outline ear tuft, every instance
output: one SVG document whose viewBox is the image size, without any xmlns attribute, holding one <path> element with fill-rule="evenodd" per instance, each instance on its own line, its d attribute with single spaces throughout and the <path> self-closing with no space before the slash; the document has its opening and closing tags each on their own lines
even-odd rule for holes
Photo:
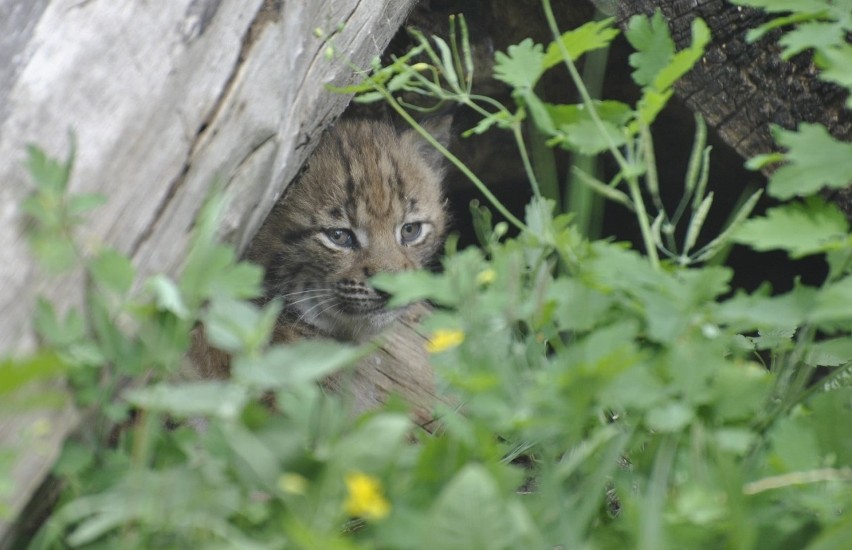
<svg viewBox="0 0 852 550">
<path fill-rule="evenodd" d="M 442 114 L 419 121 L 420 125 L 444 147 L 448 147 L 450 143 L 452 135 L 452 126 L 453 118 L 452 114 Z M 419 134 L 414 130 L 410 128 L 404 131 L 404 135 L 413 140 L 417 149 L 424 159 L 432 165 L 437 170 L 442 171 L 446 164 L 445 159 L 442 154 L 431 145 Z"/>
<path fill-rule="evenodd" d="M 440 114 L 442 115 L 433 116 L 423 120 L 419 123 L 442 145 L 447 148 L 450 144 L 453 119 L 453 114 Z"/>
</svg>

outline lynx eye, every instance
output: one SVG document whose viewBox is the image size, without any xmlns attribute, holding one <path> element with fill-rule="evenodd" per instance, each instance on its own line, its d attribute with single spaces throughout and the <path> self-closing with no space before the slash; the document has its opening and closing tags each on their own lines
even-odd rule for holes
<svg viewBox="0 0 852 550">
<path fill-rule="evenodd" d="M 423 222 L 412 222 L 403 224 L 400 229 L 401 243 L 404 245 L 412 244 L 420 238 L 423 233 Z"/>
<path fill-rule="evenodd" d="M 334 245 L 343 248 L 353 248 L 357 245 L 357 241 L 351 230 L 339 228 L 325 229 L 324 234 L 329 241 Z"/>
</svg>

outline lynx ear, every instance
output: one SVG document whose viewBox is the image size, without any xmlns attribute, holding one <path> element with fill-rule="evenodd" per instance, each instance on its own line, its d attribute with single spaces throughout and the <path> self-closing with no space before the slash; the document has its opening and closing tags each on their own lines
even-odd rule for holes
<svg viewBox="0 0 852 550">
<path fill-rule="evenodd" d="M 451 134 L 453 118 L 453 114 L 449 113 L 429 117 L 419 123 L 444 147 L 448 147 L 451 139 Z"/>
<path fill-rule="evenodd" d="M 453 116 L 452 114 L 441 114 L 424 119 L 419 122 L 422 127 L 444 147 L 448 147 L 451 141 Z M 405 131 L 408 138 L 414 140 L 418 150 L 423 157 L 438 170 L 442 169 L 446 164 L 444 156 L 411 128 Z"/>
</svg>

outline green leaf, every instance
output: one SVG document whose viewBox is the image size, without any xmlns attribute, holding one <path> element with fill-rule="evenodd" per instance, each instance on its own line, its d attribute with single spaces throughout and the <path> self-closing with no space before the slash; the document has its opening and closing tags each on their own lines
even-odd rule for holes
<svg viewBox="0 0 852 550">
<path fill-rule="evenodd" d="M 594 154 L 607 150 L 612 142 L 616 147 L 625 143 L 625 137 L 621 128 L 632 117 L 632 109 L 625 104 L 617 101 L 596 101 L 595 106 L 607 135 L 602 134 L 584 105 L 562 105 L 544 104 L 558 131 L 557 136 L 561 139 L 557 142 L 564 147 L 585 154 Z"/>
<path fill-rule="evenodd" d="M 610 43 L 620 32 L 612 27 L 613 17 L 599 21 L 590 21 L 575 29 L 563 33 L 558 40 L 565 48 L 572 61 L 575 61 L 587 52 L 607 47 Z M 548 47 L 543 60 L 543 69 L 548 69 L 563 61 L 561 49 L 555 40 Z"/>
<path fill-rule="evenodd" d="M 776 141 L 788 150 L 785 156 L 788 163 L 780 168 L 771 176 L 768 190 L 769 194 L 780 199 L 814 194 L 824 187 L 841 188 L 848 186 L 852 172 L 852 143 L 844 143 L 833 138 L 823 126 L 816 124 L 801 123 L 797 131 L 788 131 L 775 126 L 774 131 Z"/>
<path fill-rule="evenodd" d="M 641 367 L 629 369 L 615 378 L 603 391 L 602 395 L 606 400 L 607 405 L 621 408 L 645 410 L 655 405 L 663 400 L 667 394 L 665 386 L 646 369 Z"/>
<path fill-rule="evenodd" d="M 828 391 L 817 393 L 806 402 L 812 414 L 806 418 L 815 433 L 819 442 L 819 448 L 823 451 L 826 461 L 832 460 L 835 464 L 848 466 L 852 465 L 852 440 L 848 436 L 848 425 L 845 421 L 852 405 L 852 388 L 848 386 Z"/>
<path fill-rule="evenodd" d="M 103 194 L 95 193 L 91 194 L 75 194 L 67 197 L 67 211 L 72 216 L 76 216 L 84 213 L 106 203 L 107 199 Z"/>
<path fill-rule="evenodd" d="M 805 471 L 821 467 L 820 447 L 815 433 L 808 424 L 807 420 L 800 417 L 789 417 L 781 420 L 773 429 L 770 434 L 771 452 L 768 457 L 768 464 L 775 472 L 784 473 L 798 471 Z"/>
<path fill-rule="evenodd" d="M 181 384 L 163 383 L 131 390 L 125 393 L 123 397 L 133 405 L 149 410 L 164 412 L 179 418 L 188 418 L 196 416 L 211 416 L 227 420 L 231 420 L 237 418 L 248 401 L 249 397 L 247 388 L 229 382 L 217 380 L 208 380 Z"/>
<path fill-rule="evenodd" d="M 170 312 L 180 319 L 189 319 L 190 313 L 183 299 L 180 289 L 171 279 L 164 275 L 156 275 L 147 280 L 146 287 L 154 296 L 155 303 L 160 310 Z"/>
<path fill-rule="evenodd" d="M 225 202 L 219 197 L 215 197 L 205 203 L 197 217 L 189 252 L 179 284 L 185 301 L 191 309 L 197 307 L 212 298 L 225 298 L 248 299 L 262 295 L 261 283 L 263 278 L 263 271 L 261 267 L 244 262 L 237 263 L 234 249 L 217 243 L 217 231 Z"/>
<path fill-rule="evenodd" d="M 819 75 L 822 80 L 833 82 L 844 87 L 848 90 L 852 90 L 852 45 L 844 43 L 835 47 L 818 50 L 816 58 L 816 62 L 823 69 Z M 847 109 L 852 109 L 852 93 L 847 97 L 846 106 Z"/>
<path fill-rule="evenodd" d="M 67 270 L 76 264 L 77 260 L 77 252 L 74 244 L 62 235 L 58 235 L 52 232 L 35 232 L 30 235 L 29 243 L 32 249 L 34 255 L 45 269 L 51 273 L 56 274 Z"/>
<path fill-rule="evenodd" d="M 512 123 L 512 116 L 506 111 L 501 110 L 481 119 L 474 127 L 467 130 L 462 133 L 462 137 L 468 137 L 471 135 L 477 135 L 482 134 L 495 125 L 499 128 L 509 128 Z"/>
<path fill-rule="evenodd" d="M 437 499 L 430 514 L 430 536 L 423 539 L 419 547 L 425 549 L 441 548 L 443 550 L 498 550 L 508 548 L 515 548 L 514 541 L 517 531 L 517 525 L 515 519 L 509 512 L 495 481 L 483 466 L 476 464 L 469 464 L 459 471 Z"/>
<path fill-rule="evenodd" d="M 620 127 L 606 121 L 602 121 L 604 135 L 594 122 L 589 119 L 581 122 L 560 126 L 560 133 L 563 138 L 560 144 L 566 148 L 584 155 L 594 155 L 609 150 L 611 146 L 619 147 L 627 142 Z"/>
<path fill-rule="evenodd" d="M 746 244 L 759 251 L 778 249 L 786 250 L 793 259 L 827 251 L 847 243 L 849 226 L 845 216 L 836 205 L 824 201 L 814 196 L 805 202 L 788 204 L 768 210 L 766 216 L 745 221 L 734 233 L 732 238 L 735 242 Z"/>
<path fill-rule="evenodd" d="M 656 431 L 665 433 L 674 432 L 679 432 L 688 426 L 694 418 L 695 414 L 694 410 L 683 404 L 675 401 L 671 401 L 649 411 L 646 417 L 646 422 L 649 428 Z"/>
<path fill-rule="evenodd" d="M 553 213 L 556 205 L 555 201 L 545 198 L 534 198 L 525 206 L 525 220 L 528 227 L 529 233 L 545 243 L 553 243 L 555 237 L 553 229 L 553 222 L 554 218 Z"/>
<path fill-rule="evenodd" d="M 852 324 L 852 276 L 848 276 L 825 287 L 817 294 L 813 310 L 809 313 L 808 318 L 811 322 L 829 324 L 838 323 L 847 330 Z"/>
<path fill-rule="evenodd" d="M 556 130 L 550 117 L 550 115 L 544 104 L 532 90 L 525 89 L 517 94 L 521 99 L 535 126 L 540 132 L 547 136 L 554 134 Z"/>
<path fill-rule="evenodd" d="M 846 515 L 842 515 L 839 522 L 831 524 L 832 525 L 820 532 L 816 538 L 812 540 L 806 548 L 806 550 L 836 550 L 847 545 L 849 540 L 852 540 L 852 516 Z"/>
<path fill-rule="evenodd" d="M 646 86 L 652 83 L 661 70 L 668 65 L 675 51 L 675 45 L 669 33 L 667 22 L 659 8 L 651 18 L 641 15 L 634 16 L 630 19 L 625 35 L 629 42 L 637 51 L 629 56 L 629 63 L 635 70 L 632 74 L 634 81 L 641 86 Z"/>
<path fill-rule="evenodd" d="M 637 106 L 637 118 L 638 124 L 650 126 L 665 106 L 674 93 L 673 89 L 668 89 L 662 92 L 658 91 L 651 87 L 645 88 Z M 637 134 L 639 130 L 637 122 L 633 122 L 629 127 L 631 135 Z"/>
<path fill-rule="evenodd" d="M 690 46 L 676 53 L 663 15 L 658 9 L 650 20 L 643 16 L 634 16 L 630 21 L 630 26 L 626 34 L 627 38 L 638 51 L 630 56 L 630 63 L 637 69 L 633 74 L 634 80 L 643 87 L 643 93 L 637 107 L 637 121 L 630 125 L 629 131 L 634 134 L 639 131 L 638 125 L 649 126 L 654 120 L 673 94 L 672 87 L 675 82 L 693 67 L 703 54 L 704 48 L 711 38 L 707 25 L 698 17 L 692 23 L 692 40 Z"/>
<path fill-rule="evenodd" d="M 279 460 L 271 448 L 262 440 L 243 426 L 237 423 L 227 423 L 223 428 L 224 439 L 233 452 L 244 461 L 254 475 L 267 487 L 275 487 L 281 470 Z"/>
<path fill-rule="evenodd" d="M 844 32 L 842 27 L 834 23 L 818 22 L 809 22 L 800 25 L 783 36 L 778 43 L 784 47 L 782 59 L 788 59 L 797 54 L 809 49 L 823 49 L 844 41 Z"/>
<path fill-rule="evenodd" d="M 754 7 L 763 9 L 768 12 L 772 13 L 787 12 L 821 12 L 825 10 L 828 4 L 823 0 L 733 0 L 734 4 Z"/>
<path fill-rule="evenodd" d="M 58 475 L 64 477 L 70 477 L 79 475 L 94 463 L 95 456 L 89 447 L 77 441 L 68 440 L 63 447 L 61 454 L 54 467 L 54 472 Z"/>
<path fill-rule="evenodd" d="M 548 297 L 556 302 L 556 308 L 554 313 L 558 326 L 563 330 L 569 330 L 586 331 L 603 322 L 607 313 L 613 306 L 615 302 L 613 297 L 585 285 L 575 279 L 561 278 L 552 284 L 548 290 Z"/>
<path fill-rule="evenodd" d="M 254 353 L 268 342 L 274 328 L 280 308 L 280 303 L 274 301 L 261 308 L 252 303 L 229 298 L 213 299 L 203 319 L 205 332 L 210 342 L 216 347 L 233 353 L 242 352 Z"/>
<path fill-rule="evenodd" d="M 106 289 L 121 295 L 125 294 L 130 289 L 135 277 L 135 270 L 131 262 L 127 257 L 112 249 L 105 249 L 88 262 L 89 271 L 95 282 L 101 285 Z"/>
<path fill-rule="evenodd" d="M 691 42 L 690 46 L 676 53 L 668 64 L 659 71 L 653 81 L 654 88 L 661 91 L 667 89 L 688 72 L 703 55 L 705 46 L 709 43 L 711 37 L 709 29 L 702 19 L 697 18 L 692 21 L 691 34 Z"/>
<path fill-rule="evenodd" d="M 852 337 L 845 336 L 822 341 L 812 344 L 808 350 L 805 361 L 808 365 L 815 366 L 835 367 L 852 362 Z M 852 317 L 852 313 L 848 316 Z"/>
<path fill-rule="evenodd" d="M 749 339 L 757 350 L 767 350 L 782 351 L 793 346 L 793 339 L 797 329 L 796 325 L 789 325 L 780 327 L 759 329 L 757 337 L 750 337 Z"/>
<path fill-rule="evenodd" d="M 544 71 L 544 55 L 541 44 L 535 44 L 532 39 L 528 38 L 518 44 L 509 46 L 507 53 L 497 52 L 495 56 L 495 62 L 493 70 L 494 78 L 505 82 L 516 89 L 532 89 Z"/>
<path fill-rule="evenodd" d="M 584 104 L 551 104 L 545 103 L 545 107 L 556 125 L 563 125 L 574 124 L 580 122 L 591 121 L 592 118 Z M 629 105 L 616 100 L 596 100 L 593 103 L 600 118 L 617 126 L 627 123 L 632 115 L 632 110 Z"/>
<path fill-rule="evenodd" d="M 66 543 L 72 547 L 87 546 L 93 548 L 127 547 L 128 542 L 134 547 L 140 546 L 129 541 L 141 539 L 123 533 L 120 539 L 108 536 L 110 532 L 134 525 L 141 531 L 174 540 L 204 540 L 202 546 L 212 548 L 223 547 L 260 550 L 264 547 L 248 539 L 227 519 L 244 504 L 238 487 L 202 474 L 199 468 L 176 466 L 156 472 L 145 468 L 132 468 L 105 490 L 78 498 L 65 505 L 55 514 L 56 528 L 68 532 Z"/>
<path fill-rule="evenodd" d="M 41 352 L 33 355 L 17 359 L 6 358 L 0 359 L 0 395 L 6 395 L 33 382 L 49 379 L 63 373 L 65 365 L 56 354 L 49 352 Z"/>
<path fill-rule="evenodd" d="M 73 144 L 72 142 L 71 156 L 68 162 L 64 163 L 58 161 L 50 157 L 41 149 L 32 145 L 27 146 L 27 155 L 28 153 L 27 166 L 30 173 L 40 190 L 53 192 L 59 194 L 64 193 L 67 188 L 71 158 L 73 158 Z"/>
<path fill-rule="evenodd" d="M 757 155 L 749 159 L 745 164 L 745 166 L 748 170 L 757 171 L 761 170 L 766 167 L 783 161 L 784 157 L 783 153 L 776 152 Z"/>
<path fill-rule="evenodd" d="M 353 99 L 354 102 L 364 104 L 373 103 L 384 100 L 385 96 L 380 92 L 375 91 L 371 92 L 367 92 L 356 95 Z"/>
<path fill-rule="evenodd" d="M 113 300 L 109 300 L 103 293 L 93 292 L 88 297 L 89 322 L 95 334 L 101 352 L 118 367 L 122 374 L 138 375 L 148 365 L 144 364 L 145 358 L 142 347 L 133 335 L 124 330 L 116 321 L 113 304 Z"/>
<path fill-rule="evenodd" d="M 37 301 L 34 316 L 34 326 L 39 335 L 48 343 L 57 347 L 61 347 L 83 338 L 85 334 L 85 324 L 78 310 L 69 308 L 64 320 L 60 320 L 51 302 L 40 296 Z"/>
<path fill-rule="evenodd" d="M 346 470 L 356 470 L 368 473 L 380 472 L 385 468 L 394 464 L 398 457 L 398 453 L 404 448 L 412 427 L 412 423 L 407 416 L 400 414 L 392 414 L 386 413 L 371 418 L 343 437 L 337 444 L 334 449 L 335 456 L 339 457 L 338 462 L 341 467 Z"/>
<path fill-rule="evenodd" d="M 721 449 L 732 453 L 736 455 L 743 456 L 748 452 L 757 438 L 757 433 L 749 429 L 737 428 L 720 428 L 714 432 L 714 438 L 717 444 Z"/>
<path fill-rule="evenodd" d="M 237 357 L 232 367 L 232 375 L 234 379 L 264 389 L 275 389 L 315 382 L 332 373 L 352 364 L 366 354 L 369 350 L 332 342 L 317 340 L 310 340 L 287 345 L 273 346 L 260 357 Z"/>
<path fill-rule="evenodd" d="M 727 363 L 723 365 L 714 372 L 712 384 L 714 416 L 720 424 L 728 424 L 740 421 L 745 423 L 757 416 L 764 405 L 773 381 L 766 369 L 761 366 L 747 363 L 736 365 Z"/>
<path fill-rule="evenodd" d="M 408 271 L 393 274 L 385 273 L 377 275 L 370 279 L 370 283 L 377 288 L 393 295 L 389 303 L 389 307 L 397 307 L 427 299 L 431 300 L 444 305 L 453 305 L 456 301 L 455 294 L 452 290 L 447 279 L 427 271 Z"/>
<path fill-rule="evenodd" d="M 767 287 L 751 295 L 741 292 L 715 307 L 714 318 L 722 324 L 726 324 L 738 331 L 746 331 L 760 329 L 763 335 L 767 329 L 774 328 L 787 331 L 792 326 L 801 325 L 812 310 L 817 293 L 816 289 L 797 285 L 793 290 L 784 295 L 769 297 Z"/>
<path fill-rule="evenodd" d="M 758 41 L 769 32 L 775 29 L 822 19 L 821 15 L 812 13 L 793 13 L 793 14 L 772 19 L 770 21 L 748 31 L 746 35 L 746 39 L 748 43 L 753 43 Z"/>
</svg>

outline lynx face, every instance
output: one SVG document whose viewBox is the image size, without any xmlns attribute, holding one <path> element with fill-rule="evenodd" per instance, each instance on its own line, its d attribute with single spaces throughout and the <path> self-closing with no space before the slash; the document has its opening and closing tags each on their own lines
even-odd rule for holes
<svg viewBox="0 0 852 550">
<path fill-rule="evenodd" d="M 334 129 L 324 135 L 300 179 L 293 183 L 273 210 L 249 250 L 248 257 L 266 267 L 266 297 L 283 299 L 285 322 L 305 323 L 332 337 L 348 340 L 371 336 L 396 318 L 399 312 L 387 309 L 387 296 L 369 285 L 368 279 L 377 273 L 396 272 L 423 267 L 432 259 L 442 242 L 446 227 L 446 217 L 441 186 L 442 171 L 438 154 L 413 131 L 398 132 L 390 124 L 363 120 L 339 121 Z"/>
</svg>

